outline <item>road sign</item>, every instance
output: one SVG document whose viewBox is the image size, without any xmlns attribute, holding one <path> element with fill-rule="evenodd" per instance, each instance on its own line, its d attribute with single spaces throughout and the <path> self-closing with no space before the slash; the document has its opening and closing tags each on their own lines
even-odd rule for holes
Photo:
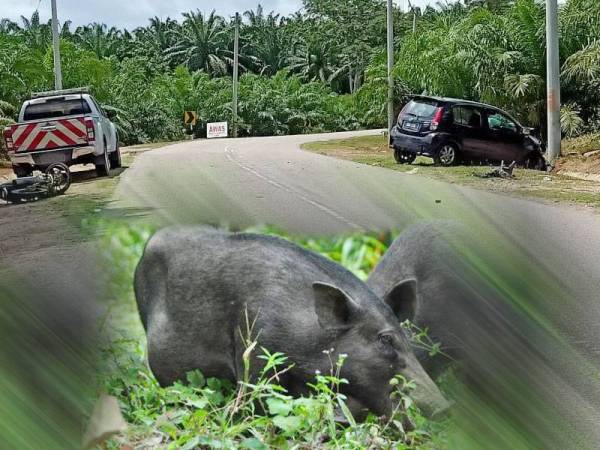
<svg viewBox="0 0 600 450">
<path fill-rule="evenodd" d="M 184 116 L 184 121 L 185 125 L 190 125 L 195 126 L 197 123 L 197 113 L 194 111 L 185 111 Z"/>
<path fill-rule="evenodd" d="M 211 139 L 212 138 L 221 138 L 228 137 L 228 122 L 220 122 L 216 123 L 207 123 L 207 138 Z"/>
</svg>

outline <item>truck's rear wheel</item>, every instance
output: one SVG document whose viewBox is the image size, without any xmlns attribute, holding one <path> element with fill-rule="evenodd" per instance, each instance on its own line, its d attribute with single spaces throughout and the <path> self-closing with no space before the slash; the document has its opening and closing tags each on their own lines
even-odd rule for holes
<svg viewBox="0 0 600 450">
<path fill-rule="evenodd" d="M 110 175 L 111 163 L 109 155 L 105 145 L 102 162 L 100 163 L 96 163 L 95 165 L 96 173 L 98 177 L 103 177 L 108 176 Z"/>
<path fill-rule="evenodd" d="M 111 162 L 111 168 L 118 168 L 122 167 L 121 155 L 119 145 L 117 141 L 115 151 L 109 154 L 110 164 Z"/>
</svg>

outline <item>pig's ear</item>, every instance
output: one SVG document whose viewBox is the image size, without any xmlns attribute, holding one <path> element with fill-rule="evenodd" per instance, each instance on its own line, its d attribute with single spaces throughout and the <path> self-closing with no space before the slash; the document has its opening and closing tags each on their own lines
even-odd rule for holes
<svg viewBox="0 0 600 450">
<path fill-rule="evenodd" d="M 417 281 L 413 278 L 409 278 L 395 285 L 384 297 L 384 301 L 393 311 L 400 321 L 413 320 L 416 312 L 417 304 Z"/>
<path fill-rule="evenodd" d="M 353 315 L 357 313 L 359 309 L 358 305 L 342 290 L 335 286 L 330 284 L 319 282 L 315 282 L 313 285 L 315 304 L 315 311 L 317 315 L 319 323 L 324 329 L 336 329 L 338 330 L 350 328 Z"/>
</svg>

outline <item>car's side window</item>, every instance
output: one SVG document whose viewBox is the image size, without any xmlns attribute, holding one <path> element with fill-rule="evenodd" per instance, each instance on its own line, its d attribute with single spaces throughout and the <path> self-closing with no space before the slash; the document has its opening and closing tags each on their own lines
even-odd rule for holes
<svg viewBox="0 0 600 450">
<path fill-rule="evenodd" d="M 510 131 L 515 133 L 518 131 L 518 127 L 516 123 L 503 114 L 496 112 L 488 112 L 488 125 L 491 130 L 503 130 Z"/>
<path fill-rule="evenodd" d="M 455 126 L 456 125 L 464 126 L 472 128 L 481 128 L 482 124 L 482 116 L 481 112 L 477 109 L 472 107 L 464 106 L 457 106 L 452 109 L 452 112 Z"/>
</svg>

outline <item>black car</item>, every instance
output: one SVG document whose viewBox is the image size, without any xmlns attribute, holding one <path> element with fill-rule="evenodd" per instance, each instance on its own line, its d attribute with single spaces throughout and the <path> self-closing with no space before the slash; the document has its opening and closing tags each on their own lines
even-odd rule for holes
<svg viewBox="0 0 600 450">
<path fill-rule="evenodd" d="M 533 130 L 521 125 L 507 113 L 490 105 L 464 100 L 425 96 L 415 96 L 402 110 L 390 134 L 390 144 L 393 148 L 396 161 L 401 164 L 412 163 L 419 154 L 433 158 L 436 163 L 443 166 L 450 166 L 463 162 L 478 161 L 497 162 L 504 161 L 508 163 L 513 161 L 528 168 L 543 170 L 547 167 L 544 156 L 545 148 L 540 138 L 532 134 Z"/>
</svg>

